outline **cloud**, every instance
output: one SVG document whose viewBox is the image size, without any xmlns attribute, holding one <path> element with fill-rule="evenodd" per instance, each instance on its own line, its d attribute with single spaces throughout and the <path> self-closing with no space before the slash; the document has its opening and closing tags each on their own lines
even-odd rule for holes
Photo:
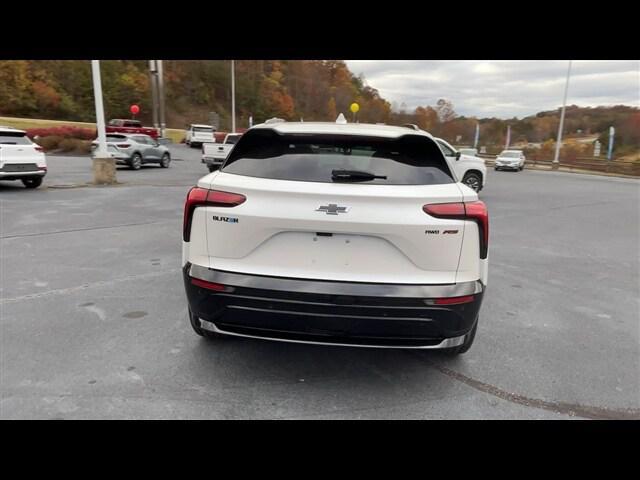
<svg viewBox="0 0 640 480">
<path fill-rule="evenodd" d="M 562 104 L 568 61 L 391 61 L 353 60 L 345 62 L 355 74 L 364 74 L 367 84 L 377 89 L 383 97 L 391 102 L 405 103 L 409 109 L 426 105 L 434 105 L 440 97 L 452 101 L 457 114 L 468 116 L 508 118 L 529 116 L 540 111 L 558 108 Z M 573 61 L 567 103 L 583 106 L 592 106 L 622 104 L 640 107 L 640 61 L 581 61 Z"/>
</svg>

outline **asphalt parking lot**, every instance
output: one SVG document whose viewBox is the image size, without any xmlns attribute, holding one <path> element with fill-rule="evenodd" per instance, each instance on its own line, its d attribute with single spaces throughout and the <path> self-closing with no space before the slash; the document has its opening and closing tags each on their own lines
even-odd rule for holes
<svg viewBox="0 0 640 480">
<path fill-rule="evenodd" d="M 180 268 L 182 207 L 187 190 L 205 173 L 198 150 L 172 145 L 174 159 L 169 170 L 147 165 L 139 171 L 118 170 L 119 187 L 76 187 L 92 180 L 90 158 L 48 156 L 49 174 L 40 190 L 25 190 L 19 182 L 0 182 L 0 419 L 159 418 L 326 418 L 513 419 L 640 418 L 640 182 L 635 180 L 541 171 L 491 172 L 481 198 L 489 205 L 491 228 L 489 284 L 482 309 L 476 342 L 468 353 L 453 360 L 435 352 L 314 346 L 239 339 L 211 342 L 194 335 L 188 323 Z"/>
</svg>

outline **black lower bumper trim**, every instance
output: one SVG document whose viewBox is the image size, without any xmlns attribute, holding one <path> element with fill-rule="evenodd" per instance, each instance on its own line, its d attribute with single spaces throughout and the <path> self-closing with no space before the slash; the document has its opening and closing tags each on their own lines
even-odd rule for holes
<svg viewBox="0 0 640 480">
<path fill-rule="evenodd" d="M 474 293 L 472 302 L 456 305 L 427 305 L 428 297 L 411 296 L 417 291 L 413 288 L 406 289 L 408 296 L 399 296 L 404 291 L 397 286 L 393 286 L 394 296 L 354 295 L 277 290 L 226 284 L 231 287 L 223 291 L 213 291 L 191 283 L 190 264 L 184 267 L 184 281 L 190 309 L 199 318 L 215 324 L 220 330 L 255 336 L 358 345 L 383 343 L 390 346 L 438 344 L 444 339 L 466 335 L 471 329 L 478 315 L 484 292 Z M 269 277 L 260 277 L 260 285 L 268 285 Z M 341 287 L 338 291 L 344 291 L 345 282 L 335 282 Z M 358 285 L 359 291 L 363 293 L 362 285 Z M 254 276 L 235 274 L 247 278 Z M 278 284 L 275 277 L 273 283 Z"/>
</svg>

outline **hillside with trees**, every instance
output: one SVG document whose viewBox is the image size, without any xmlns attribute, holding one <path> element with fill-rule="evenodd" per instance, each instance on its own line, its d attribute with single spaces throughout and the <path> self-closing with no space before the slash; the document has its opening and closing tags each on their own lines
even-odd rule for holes
<svg viewBox="0 0 640 480">
<path fill-rule="evenodd" d="M 361 106 L 357 121 L 371 123 L 414 124 L 457 145 L 473 144 L 476 124 L 480 122 L 480 145 L 499 147 L 505 144 L 507 127 L 511 125 L 511 144 L 550 142 L 556 138 L 559 119 L 558 110 L 546 111 L 520 119 L 472 118 L 458 115 L 451 101 L 443 98 L 432 106 L 421 106 L 409 111 L 405 106 L 393 106 L 368 84 L 363 76 L 355 76 L 343 61 L 293 61 L 244 60 L 236 62 L 237 126 L 247 127 L 250 115 L 256 124 L 274 116 L 290 120 L 333 121 L 341 111 L 350 119 L 349 105 L 355 101 Z M 5 116 L 91 122 L 95 121 L 90 61 L 0 61 L 0 116 Z M 164 62 L 167 122 L 167 127 L 184 128 L 187 123 L 209 123 L 209 111 L 220 114 L 220 130 L 230 129 L 230 61 L 211 60 L 195 61 L 172 60 Z M 566 109 L 565 138 L 598 137 L 606 144 L 609 126 L 616 126 L 616 149 L 619 153 L 640 150 L 640 109 L 622 105 L 610 107 L 580 107 L 572 105 Z M 148 62 L 143 60 L 125 61 L 108 60 L 101 63 L 106 118 L 130 117 L 129 106 L 135 103 L 141 106 L 140 120 L 151 125 L 151 100 Z"/>
<path fill-rule="evenodd" d="M 276 116 L 289 120 L 334 120 L 339 112 L 348 112 L 349 105 L 356 100 L 361 106 L 360 122 L 386 122 L 390 120 L 391 107 L 376 90 L 366 85 L 362 79 L 352 74 L 343 61 L 236 61 L 236 104 L 238 125 L 247 125 L 250 115 L 257 122 Z M 74 121 L 95 121 L 90 62 L 86 61 L 0 61 L 0 115 Z M 164 61 L 167 120 L 168 127 L 182 128 L 189 123 L 206 123 L 209 119 L 209 112 L 217 112 L 221 118 L 221 128 L 229 128 L 231 100 L 229 61 Z M 151 96 L 147 61 L 101 61 L 101 69 L 106 118 L 130 117 L 129 106 L 134 103 L 140 105 L 141 113 L 138 118 L 147 124 L 151 123 Z"/>
</svg>

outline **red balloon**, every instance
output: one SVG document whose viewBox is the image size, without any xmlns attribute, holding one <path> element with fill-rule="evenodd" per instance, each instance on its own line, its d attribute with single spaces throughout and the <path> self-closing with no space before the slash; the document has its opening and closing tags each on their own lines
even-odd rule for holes
<svg viewBox="0 0 640 480">
<path fill-rule="evenodd" d="M 140 110 L 140 108 L 139 106 L 134 104 L 135 105 L 131 105 L 130 110 L 133 115 L 138 114 Z"/>
</svg>

